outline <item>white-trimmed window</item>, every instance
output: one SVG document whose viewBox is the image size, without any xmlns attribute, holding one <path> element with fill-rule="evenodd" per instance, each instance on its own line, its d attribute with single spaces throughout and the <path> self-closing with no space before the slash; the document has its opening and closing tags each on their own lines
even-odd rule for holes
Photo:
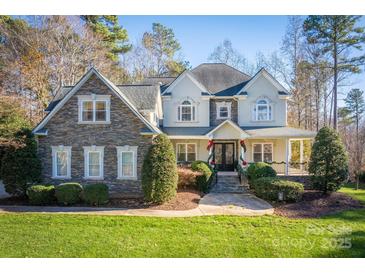
<svg viewBox="0 0 365 274">
<path fill-rule="evenodd" d="M 218 102 L 216 103 L 217 115 L 217 119 L 230 119 L 231 117 L 231 102 Z"/>
<path fill-rule="evenodd" d="M 84 161 L 85 179 L 103 179 L 104 176 L 103 171 L 104 173 L 103 167 L 104 169 L 104 147 L 102 146 L 86 146 L 88 147 L 84 147 Z"/>
<path fill-rule="evenodd" d="M 136 180 L 137 178 L 137 151 L 138 147 L 136 146 L 130 146 L 126 145 L 128 146 L 118 146 L 117 148 L 118 164 L 118 179 L 125 179 Z"/>
<path fill-rule="evenodd" d="M 177 162 L 192 162 L 196 160 L 197 147 L 195 143 L 178 143 L 176 149 Z"/>
<path fill-rule="evenodd" d="M 177 115 L 178 121 L 182 122 L 186 122 L 195 121 L 196 109 L 195 105 L 189 100 L 184 100 L 178 107 Z"/>
<path fill-rule="evenodd" d="M 268 100 L 266 99 L 258 99 L 256 103 L 254 109 L 254 120 L 259 121 L 271 121 L 272 119 L 272 107 Z"/>
<path fill-rule="evenodd" d="M 252 152 L 253 150 L 253 161 L 256 162 L 272 162 L 273 160 L 273 144 L 271 143 L 255 143 L 254 142 Z"/>
<path fill-rule="evenodd" d="M 79 123 L 110 123 L 110 95 L 97 95 L 93 94 L 91 95 L 78 95 L 79 105 Z"/>
<path fill-rule="evenodd" d="M 71 178 L 71 146 L 64 146 L 60 145 L 62 146 L 52 146 L 52 174 L 53 178 L 61 178 L 59 179 Z"/>
</svg>

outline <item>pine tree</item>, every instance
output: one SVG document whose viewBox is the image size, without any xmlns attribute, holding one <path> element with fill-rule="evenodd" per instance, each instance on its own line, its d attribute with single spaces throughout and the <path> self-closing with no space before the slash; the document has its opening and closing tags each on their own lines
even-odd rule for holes
<svg viewBox="0 0 365 274">
<path fill-rule="evenodd" d="M 180 74 L 184 70 L 189 66 L 189 63 L 180 60 L 176 60 L 175 56 L 177 52 L 181 49 L 181 45 L 176 38 L 174 33 L 172 29 L 165 26 L 159 23 L 153 23 L 152 28 L 152 32 L 145 32 L 143 36 L 142 42 L 144 47 L 150 54 L 155 64 L 155 68 L 154 68 L 156 76 L 167 75 L 172 76 Z"/>
<path fill-rule="evenodd" d="M 353 73 L 357 73 L 361 72 L 360 67 L 365 61 L 365 55 L 362 51 L 362 47 L 365 41 L 364 28 L 356 26 L 362 16 L 315 16 L 308 16 L 304 23 L 304 30 L 308 43 L 320 45 L 322 54 L 329 55 L 329 57 L 332 61 L 333 77 L 333 126 L 337 131 L 337 116 L 338 112 L 337 105 L 337 97 L 338 77 L 339 73 L 344 73 L 348 72 Z M 348 49 L 356 49 L 362 53 L 356 56 L 347 54 Z"/>
<path fill-rule="evenodd" d="M 120 25 L 119 24 L 117 15 L 104 15 L 100 16 L 94 15 L 85 15 L 81 17 L 92 30 L 96 33 L 102 37 L 105 43 L 110 50 L 107 56 L 112 60 L 117 62 L 119 54 L 128 52 L 131 48 L 131 45 L 127 43 L 128 41 L 128 37 L 127 30 Z"/>
</svg>

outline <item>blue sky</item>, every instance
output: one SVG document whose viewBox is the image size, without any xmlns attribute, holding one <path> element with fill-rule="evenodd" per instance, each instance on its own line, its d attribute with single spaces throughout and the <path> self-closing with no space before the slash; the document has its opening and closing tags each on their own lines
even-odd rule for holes
<svg viewBox="0 0 365 274">
<path fill-rule="evenodd" d="M 280 48 L 281 41 L 286 29 L 287 21 L 287 16 L 120 16 L 119 21 L 127 30 L 131 41 L 134 42 L 141 38 L 143 34 L 146 30 L 151 30 L 152 22 L 158 22 L 173 29 L 175 34 L 181 45 L 183 55 L 191 64 L 194 67 L 203 62 L 206 62 L 209 55 L 217 45 L 227 38 L 231 40 L 234 47 L 242 53 L 249 61 L 254 62 L 256 54 L 259 50 L 265 54 L 281 49 Z M 353 87 L 360 88 L 365 90 L 365 73 L 352 77 Z M 365 17 L 361 21 L 365 26 Z M 347 91 L 351 87 L 346 87 Z"/>
</svg>

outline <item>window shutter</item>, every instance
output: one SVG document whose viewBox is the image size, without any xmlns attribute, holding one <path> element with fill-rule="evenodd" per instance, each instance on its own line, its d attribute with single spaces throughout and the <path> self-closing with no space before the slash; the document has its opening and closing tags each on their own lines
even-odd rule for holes
<svg viewBox="0 0 365 274">
<path fill-rule="evenodd" d="M 181 109 L 180 111 L 180 106 L 178 106 L 177 111 L 177 120 L 180 121 L 180 113 Z"/>
</svg>

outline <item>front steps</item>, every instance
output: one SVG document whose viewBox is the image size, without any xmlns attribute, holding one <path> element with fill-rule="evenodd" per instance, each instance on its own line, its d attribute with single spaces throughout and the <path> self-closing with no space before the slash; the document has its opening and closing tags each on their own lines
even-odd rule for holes
<svg viewBox="0 0 365 274">
<path fill-rule="evenodd" d="M 246 187 L 242 185 L 241 185 L 237 172 L 218 172 L 217 177 L 217 183 L 212 187 L 211 192 L 214 193 L 243 193 L 246 191 Z"/>
</svg>

